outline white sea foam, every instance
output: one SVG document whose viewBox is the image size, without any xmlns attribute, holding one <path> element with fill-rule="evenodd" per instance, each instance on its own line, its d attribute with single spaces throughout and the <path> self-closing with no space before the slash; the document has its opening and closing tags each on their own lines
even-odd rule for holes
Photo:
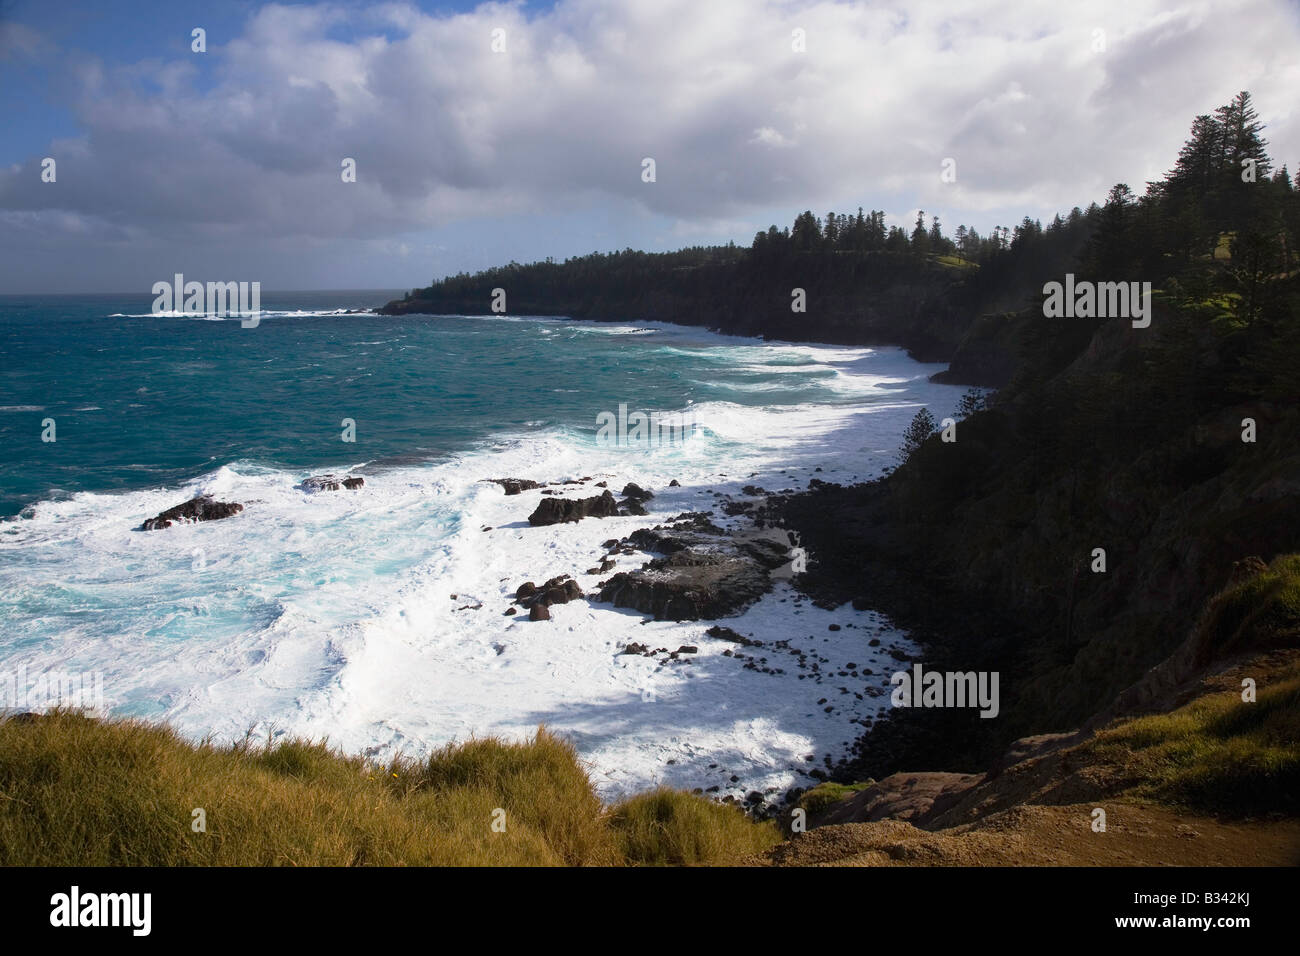
<svg viewBox="0 0 1300 956">
<path fill-rule="evenodd" d="M 771 490 L 866 477 L 888 460 L 919 400 L 947 413 L 960 390 L 923 382 L 927 371 L 898 352 L 777 345 L 769 354 L 776 363 L 800 359 L 876 388 L 909 382 L 908 400 L 755 407 L 717 401 L 691 406 L 701 432 L 687 442 L 644 451 L 597 446 L 593 435 L 562 429 L 497 439 L 451 461 L 368 469 L 361 490 L 308 494 L 298 486 L 305 476 L 240 461 L 221 467 L 186 486 L 109 495 L 84 493 L 38 504 L 27 518 L 0 527 L 0 669 L 101 671 L 111 711 L 166 720 L 190 735 L 236 740 L 247 731 L 326 737 L 347 750 L 379 757 L 418 752 L 473 734 L 523 736 L 542 724 L 573 737 L 603 795 L 613 797 L 660 783 L 735 793 L 808 784 L 805 772 L 844 752 L 863 725 L 888 707 L 889 650 L 909 642 L 872 612 L 816 609 L 783 583 L 740 617 L 721 622 L 770 646 L 743 650 L 786 672 L 767 675 L 722 652 L 736 646 L 703 635 L 712 622 L 653 622 L 597 602 L 555 606 L 551 622 L 503 616 L 517 585 L 568 573 L 592 593 L 604 541 L 683 512 L 715 508 L 714 490 L 733 493 L 751 482 Z M 511 497 L 483 479 L 506 476 L 551 481 L 590 476 L 590 483 L 563 487 L 565 496 L 598 494 L 597 480 L 617 491 L 629 480 L 655 490 L 651 514 L 532 529 L 525 520 L 542 496 L 538 490 Z M 136 531 L 142 520 L 201 492 L 247 505 L 231 519 L 150 532 Z M 669 649 L 693 644 L 700 652 L 669 663 L 619 652 L 632 641 Z M 769 643 L 778 639 L 825 659 L 821 683 Z M 649 556 L 619 556 L 617 570 L 633 569 Z M 763 345 L 736 360 L 762 364 Z M 837 676 L 847 663 L 857 664 L 859 678 Z M 363 464 L 339 460 L 336 473 Z"/>
<path fill-rule="evenodd" d="M 251 317 L 254 313 L 232 311 L 226 314 L 188 312 L 180 310 L 163 310 L 158 312 L 142 313 L 110 313 L 107 318 L 137 318 L 162 317 L 186 319 L 200 321 L 234 321 L 242 317 Z M 258 314 L 262 319 L 273 318 L 308 318 L 352 314 L 358 317 L 374 316 L 376 313 L 370 311 L 350 312 L 345 308 L 317 310 L 285 310 L 263 309 Z"/>
</svg>

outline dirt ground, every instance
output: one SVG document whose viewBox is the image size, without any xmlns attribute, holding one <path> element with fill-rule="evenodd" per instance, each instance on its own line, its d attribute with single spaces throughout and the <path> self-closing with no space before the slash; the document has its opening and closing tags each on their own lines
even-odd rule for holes
<svg viewBox="0 0 1300 956">
<path fill-rule="evenodd" d="M 1092 830 L 1094 805 L 1017 806 L 974 823 L 932 833 L 899 820 L 833 825 L 816 828 L 774 848 L 763 862 L 780 866 L 1139 866 L 1158 865 L 1181 866 L 1300 866 L 1300 820 L 1291 819 L 1229 822 L 1177 813 L 1161 807 L 1125 802 L 1107 802 L 1105 833 Z"/>
</svg>

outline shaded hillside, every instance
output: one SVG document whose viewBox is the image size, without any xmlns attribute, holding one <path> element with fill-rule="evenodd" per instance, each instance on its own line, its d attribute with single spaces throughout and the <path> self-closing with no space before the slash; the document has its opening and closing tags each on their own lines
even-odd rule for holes
<svg viewBox="0 0 1300 956">
<path fill-rule="evenodd" d="M 875 776 L 903 768 L 979 769 L 1014 737 L 1075 727 L 1175 648 L 1206 599 L 1230 579 L 1236 561 L 1300 550 L 1300 271 L 1297 266 L 1299 200 L 1284 168 L 1273 175 L 1245 93 L 1208 123 L 1199 118 L 1178 167 L 1138 200 L 1122 184 L 1113 190 L 1079 270 L 1080 279 L 1142 278 L 1153 283 L 1151 326 L 1137 329 L 1126 319 L 1055 319 L 1036 308 L 976 322 L 966 343 L 990 322 L 1017 356 L 1012 380 L 990 404 L 956 424 L 955 441 L 945 443 L 926 418 L 914 423 L 921 439 L 904 464 L 884 480 L 854 488 L 824 488 L 773 503 L 773 516 L 798 532 L 815 561 L 803 583 L 829 600 L 858 599 L 920 629 L 928 640 L 926 664 L 939 668 L 997 670 L 1002 674 L 1003 716 L 985 722 L 959 711 L 900 711 L 860 742 L 861 752 L 846 776 Z M 1257 179 L 1243 182 L 1241 157 L 1255 157 Z M 1195 173 L 1198 189 L 1182 186 Z"/>
<path fill-rule="evenodd" d="M 961 249 L 941 235 L 921 232 L 911 241 L 899 231 L 883 233 L 883 213 L 870 214 L 879 231 L 855 227 L 858 219 L 831 213 L 822 221 L 807 211 L 796 220 L 793 230 L 759 232 L 751 247 L 699 247 L 667 253 L 619 252 L 522 265 L 515 263 L 475 274 L 448 277 L 383 307 L 383 314 L 489 314 L 495 289 L 504 290 L 508 314 L 564 315 L 580 319 L 615 321 L 662 321 L 703 326 L 735 334 L 839 344 L 902 345 L 921 361 L 946 361 L 953 357 L 975 318 L 985 312 L 1018 308 L 1037 293 L 1043 271 L 1067 267 L 1083 249 L 1100 215 L 1095 206 L 1085 213 L 1076 208 L 1067 219 L 1058 218 L 1045 229 L 1029 219 L 995 239 L 982 240 L 961 226 Z M 962 380 L 974 384 L 1003 384 L 1011 366 L 1007 353 L 996 344 L 982 359 L 968 349 Z M 805 311 L 793 311 L 795 289 L 803 289 Z"/>
<path fill-rule="evenodd" d="M 1016 741 L 985 773 L 901 772 L 851 790 L 828 783 L 802 796 L 811 830 L 774 849 L 768 858 L 781 864 L 922 865 L 1297 865 L 1300 855 L 1300 556 L 1286 555 L 1269 565 L 1245 561 L 1231 584 L 1207 603 L 1190 635 L 1175 653 L 1076 732 L 1033 736 Z M 1105 830 L 1094 829 L 1097 808 L 1105 812 Z M 1246 858 L 1236 850 L 1243 844 L 1253 849 Z M 1242 691 L 1248 679 L 1254 696 Z"/>
</svg>

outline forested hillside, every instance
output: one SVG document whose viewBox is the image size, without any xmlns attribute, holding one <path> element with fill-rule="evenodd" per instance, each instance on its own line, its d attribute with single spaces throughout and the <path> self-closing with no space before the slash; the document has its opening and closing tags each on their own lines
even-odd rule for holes
<svg viewBox="0 0 1300 956">
<path fill-rule="evenodd" d="M 489 314 L 495 288 L 505 291 L 505 312 L 615 321 L 668 321 L 778 339 L 854 344 L 899 344 L 926 361 L 949 361 L 978 314 L 1019 308 L 1038 293 L 1042 275 L 1065 270 L 1084 251 L 1103 214 L 1094 204 L 1085 211 L 1077 208 L 1045 226 L 1027 218 L 1013 229 L 1001 227 L 988 237 L 959 225 L 955 241 L 946 237 L 936 217 L 926 229 L 921 215 L 911 236 L 898 227 L 885 228 L 883 212 L 800 214 L 791 227 L 758 232 L 751 246 L 694 247 L 667 253 L 625 251 L 523 265 L 513 263 L 475 274 L 450 276 L 385 306 L 383 313 Z M 1001 384 L 1010 370 L 1009 362 L 994 360 L 981 368 L 968 359 L 965 380 L 978 384 Z M 803 290 L 802 310 L 796 311 L 795 290 Z"/>
<path fill-rule="evenodd" d="M 849 343 L 906 345 L 919 360 L 952 361 L 949 380 L 996 386 L 1008 381 L 1020 349 L 1007 316 L 1041 300 L 1042 285 L 1071 271 L 1083 279 L 1152 281 L 1165 305 L 1204 322 L 1271 337 L 1285 287 L 1283 279 L 1296 266 L 1300 205 L 1286 166 L 1274 170 L 1248 92 L 1212 113 L 1197 117 L 1173 171 L 1138 197 L 1128 184 L 1115 184 L 1104 203 L 1056 216 L 1046 225 L 1026 217 L 1015 228 L 997 227 L 986 237 L 961 224 L 950 239 L 937 218 L 920 213 L 911 232 L 886 225 L 882 211 L 801 213 L 789 228 L 760 231 L 749 246 L 694 247 L 668 253 L 625 251 L 529 264 L 512 263 L 482 272 L 447 277 L 384 307 L 386 313 L 489 314 L 495 289 L 504 289 L 506 312 L 617 321 L 662 320 L 777 338 Z M 1041 325 L 1038 330 L 1068 345 L 1092 330 Z M 804 312 L 792 309 L 796 289 L 804 290 Z M 1271 351 L 1257 360 L 1277 362 Z"/>
</svg>

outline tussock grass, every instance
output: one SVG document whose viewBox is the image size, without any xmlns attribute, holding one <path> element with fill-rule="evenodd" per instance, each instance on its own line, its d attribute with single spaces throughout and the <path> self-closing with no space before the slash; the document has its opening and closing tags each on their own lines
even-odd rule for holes
<svg viewBox="0 0 1300 956">
<path fill-rule="evenodd" d="M 617 861 L 599 802 L 571 744 L 541 731 L 527 746 L 511 745 L 492 738 L 446 746 L 435 752 L 421 769 L 415 786 L 436 792 L 458 791 L 491 794 L 509 818 L 540 834 L 566 865 L 608 865 Z"/>
<path fill-rule="evenodd" d="M 649 865 L 727 865 L 764 852 L 781 841 L 782 836 L 773 822 L 755 823 L 736 807 L 704 800 L 681 791 L 660 788 L 626 800 L 614 807 L 611 814 L 611 824 L 617 835 L 620 851 L 626 859 Z"/>
<path fill-rule="evenodd" d="M 490 738 L 442 748 L 423 761 L 404 759 L 382 767 L 340 753 L 323 743 L 296 739 L 265 746 L 248 741 L 230 748 L 190 743 L 168 728 L 137 721 L 98 721 L 65 710 L 30 722 L 0 721 L 0 865 L 330 865 L 613 865 L 672 862 L 729 862 L 767 845 L 768 829 L 737 812 L 682 792 L 664 796 L 674 808 L 665 835 L 656 841 L 630 835 L 642 833 L 639 797 L 613 808 L 603 808 L 571 744 L 543 730 L 520 744 Z M 193 830 L 195 808 L 206 812 L 206 833 Z"/>
<path fill-rule="evenodd" d="M 1243 702 L 1237 690 L 1205 697 L 1171 713 L 1134 719 L 1101 731 L 1088 746 L 1098 757 L 1124 765 L 1144 779 L 1133 792 L 1168 803 L 1233 816 L 1275 812 L 1300 814 L 1300 672 L 1261 689 L 1254 703 Z"/>
<path fill-rule="evenodd" d="M 1204 656 L 1223 656 L 1245 649 L 1279 647 L 1300 645 L 1300 555 L 1292 554 L 1278 557 L 1245 580 L 1226 588 L 1212 600 L 1199 627 Z"/>
</svg>

